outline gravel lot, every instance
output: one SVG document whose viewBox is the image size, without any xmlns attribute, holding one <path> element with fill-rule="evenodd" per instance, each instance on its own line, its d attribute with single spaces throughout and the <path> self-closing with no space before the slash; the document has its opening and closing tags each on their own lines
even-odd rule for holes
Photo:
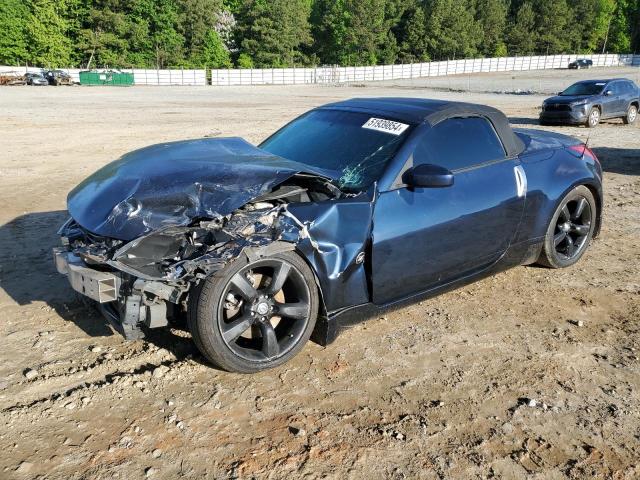
<svg viewBox="0 0 640 480">
<path fill-rule="evenodd" d="M 610 120 L 593 131 L 578 127 L 547 128 L 589 140 L 605 168 L 605 207 L 603 232 L 577 266 L 560 271 L 524 266 L 442 296 L 370 320 L 346 331 L 327 349 L 310 343 L 294 361 L 278 369 L 251 376 L 230 375 L 205 366 L 185 330 L 156 331 L 148 341 L 125 342 L 75 297 L 66 280 L 55 273 L 50 256 L 59 224 L 65 219 L 65 194 L 84 177 L 127 151 L 154 143 L 206 136 L 242 136 L 255 143 L 291 118 L 319 104 L 355 96 L 407 96 L 445 98 L 489 104 L 504 110 L 516 125 L 534 127 L 543 96 L 448 92 L 427 88 L 463 88 L 467 77 L 358 86 L 325 87 L 163 88 L 8 87 L 0 89 L 0 346 L 0 478 L 105 479 L 172 478 L 603 478 L 630 479 L 640 477 L 640 129 Z M 574 78 L 622 76 L 637 78 L 638 69 L 598 69 L 577 72 L 557 71 L 481 75 L 470 80 L 479 92 L 503 91 L 516 82 L 545 85 L 540 91 L 560 91 Z"/>
</svg>

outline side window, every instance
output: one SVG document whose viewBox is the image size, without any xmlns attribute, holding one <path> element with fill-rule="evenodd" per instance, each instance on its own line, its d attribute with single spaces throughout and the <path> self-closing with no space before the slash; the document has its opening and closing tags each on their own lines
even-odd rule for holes
<svg viewBox="0 0 640 480">
<path fill-rule="evenodd" d="M 609 89 L 613 92 L 614 95 L 618 95 L 622 93 L 623 93 L 623 89 L 622 84 L 621 82 L 614 82 L 609 85 Z"/>
<path fill-rule="evenodd" d="M 505 150 L 491 123 L 483 117 L 469 117 L 467 118 L 452 118 L 439 123 L 429 130 L 414 151 L 414 165 L 427 163 L 442 166 L 451 170 L 461 169 L 489 161 L 505 158 Z"/>
</svg>

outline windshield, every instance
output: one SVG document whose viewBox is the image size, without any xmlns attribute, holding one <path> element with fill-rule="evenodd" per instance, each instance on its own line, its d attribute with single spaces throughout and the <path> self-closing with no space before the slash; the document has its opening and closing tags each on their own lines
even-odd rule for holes
<svg viewBox="0 0 640 480">
<path fill-rule="evenodd" d="M 586 82 L 582 83 L 577 83 L 572 85 L 562 92 L 559 94 L 563 96 L 588 95 L 596 95 L 601 93 L 605 85 L 605 82 Z"/>
<path fill-rule="evenodd" d="M 373 114 L 326 109 L 312 111 L 300 117 L 284 127 L 262 143 L 260 148 L 287 159 L 321 169 L 332 171 L 340 188 L 349 191 L 362 191 L 380 178 L 387 164 L 407 137 L 410 125 L 371 116 Z"/>
</svg>

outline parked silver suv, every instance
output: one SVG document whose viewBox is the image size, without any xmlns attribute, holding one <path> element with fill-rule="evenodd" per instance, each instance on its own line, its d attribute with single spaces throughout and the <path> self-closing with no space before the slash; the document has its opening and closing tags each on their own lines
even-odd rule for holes
<svg viewBox="0 0 640 480">
<path fill-rule="evenodd" d="M 632 124 L 636 121 L 640 104 L 640 95 L 638 87 L 633 81 L 626 79 L 610 79 L 608 80 L 589 80 L 578 82 L 572 85 L 558 95 L 547 99 L 543 103 L 540 118 L 540 124 L 584 124 L 588 127 L 596 127 L 602 119 L 621 118 L 625 124 Z"/>
</svg>

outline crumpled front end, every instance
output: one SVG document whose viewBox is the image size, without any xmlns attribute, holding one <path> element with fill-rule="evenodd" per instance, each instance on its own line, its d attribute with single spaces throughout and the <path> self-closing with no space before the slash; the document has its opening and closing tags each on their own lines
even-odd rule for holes
<svg viewBox="0 0 640 480">
<path fill-rule="evenodd" d="M 226 215 L 217 214 L 207 218 L 197 215 L 187 224 L 167 225 L 128 241 L 94 234 L 71 218 L 60 230 L 63 246 L 53 251 L 58 272 L 67 275 L 73 289 L 96 301 L 116 329 L 128 339 L 141 338 L 143 325 L 149 328 L 162 327 L 186 312 L 190 293 L 195 285 L 244 254 L 251 261 L 287 250 L 297 250 L 307 261 L 316 273 L 320 289 L 328 293 L 329 304 L 325 305 L 326 312 L 367 302 L 369 298 L 364 261 L 364 255 L 370 230 L 372 207 L 371 192 L 354 195 L 344 195 L 325 178 L 304 174 L 298 174 Z"/>
<path fill-rule="evenodd" d="M 277 240 L 275 220 L 279 210 L 274 207 L 256 209 L 252 207 L 225 218 L 199 222 L 188 227 L 170 226 L 143 236 L 130 242 L 95 236 L 72 220 L 64 225 L 60 232 L 64 247 L 53 249 L 57 270 L 67 276 L 73 289 L 97 302 L 115 327 L 127 338 L 139 338 L 142 333 L 139 327 L 143 324 L 150 328 L 166 326 L 170 319 L 186 309 L 188 293 L 193 284 L 220 269 L 247 249 L 269 245 Z"/>
</svg>

